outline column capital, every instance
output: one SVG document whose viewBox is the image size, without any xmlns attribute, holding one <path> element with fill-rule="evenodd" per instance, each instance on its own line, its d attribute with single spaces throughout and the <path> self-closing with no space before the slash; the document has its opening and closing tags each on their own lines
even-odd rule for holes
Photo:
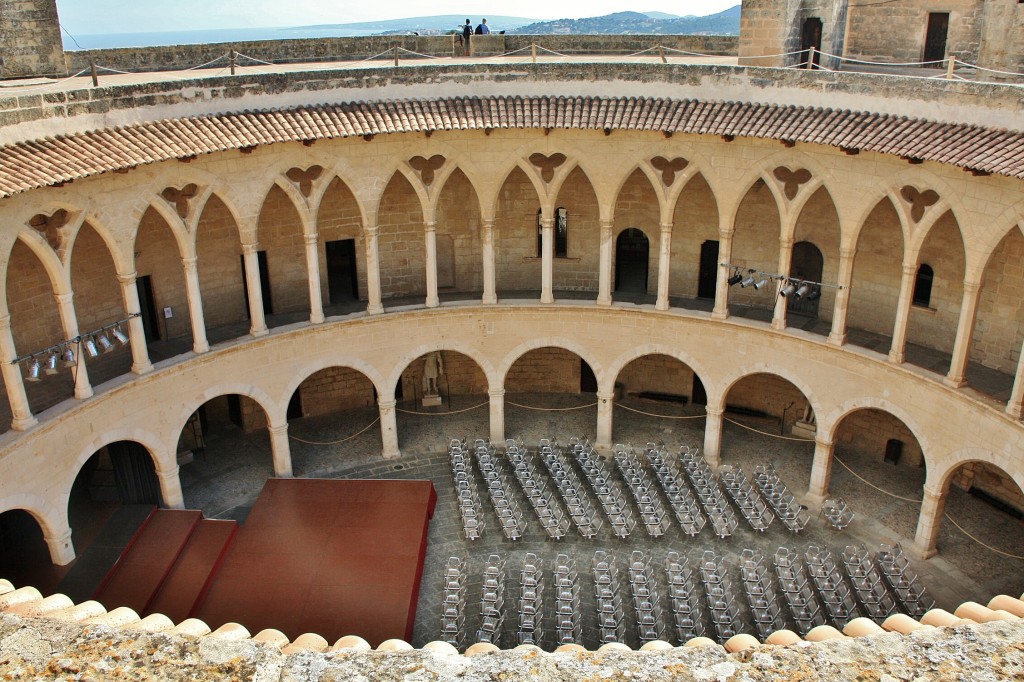
<svg viewBox="0 0 1024 682">
<path fill-rule="evenodd" d="M 735 231 L 735 227 L 731 227 L 727 229 L 719 229 L 719 233 L 718 231 L 720 241 L 731 241 L 734 235 Z"/>
<path fill-rule="evenodd" d="M 506 392 L 504 388 L 488 388 L 488 395 L 492 398 L 503 398 Z"/>
<path fill-rule="evenodd" d="M 718 418 L 723 416 L 725 411 L 724 407 L 711 406 L 705 406 L 706 414 L 709 418 L 710 417 Z"/>
<path fill-rule="evenodd" d="M 668 223 L 662 223 L 659 225 L 661 234 L 670 233 L 673 231 L 674 223 L 670 222 Z"/>
<path fill-rule="evenodd" d="M 73 300 L 74 296 L 73 292 L 68 292 L 66 293 L 55 293 L 54 296 L 55 300 L 60 304 L 70 304 Z"/>
<path fill-rule="evenodd" d="M 424 221 L 423 224 L 426 232 L 435 232 L 437 225 L 436 221 Z"/>
<path fill-rule="evenodd" d="M 319 235 L 317 231 L 314 231 L 310 233 L 304 233 L 303 238 L 306 245 L 316 245 L 319 239 Z"/>
<path fill-rule="evenodd" d="M 966 280 L 963 283 L 963 289 L 965 294 L 977 294 L 980 290 L 982 285 L 980 281 Z"/>
<path fill-rule="evenodd" d="M 823 439 L 825 438 L 816 437 L 814 440 L 816 447 L 824 449 L 831 449 L 834 445 L 834 441 L 828 440 Z"/>
<path fill-rule="evenodd" d="M 286 421 L 284 424 L 278 425 L 268 425 L 268 431 L 273 434 L 277 435 L 286 434 L 288 430 L 288 424 Z"/>
<path fill-rule="evenodd" d="M 555 221 L 553 217 L 542 217 L 540 222 L 543 229 L 552 229 Z"/>
<path fill-rule="evenodd" d="M 915 264 L 904 262 L 902 264 L 902 272 L 904 277 L 911 276 L 915 276 L 917 272 L 918 266 Z"/>
<path fill-rule="evenodd" d="M 11 326 L 11 317 L 9 313 L 4 313 L 6 314 L 0 315 L 0 330 L 9 330 Z"/>
<path fill-rule="evenodd" d="M 183 267 L 188 268 L 196 268 L 198 261 L 198 256 L 182 256 L 181 261 Z"/>
<path fill-rule="evenodd" d="M 855 257 L 857 253 L 857 249 L 854 247 L 851 248 L 847 247 L 845 248 L 841 248 L 839 252 L 841 259 L 851 259 Z"/>
<path fill-rule="evenodd" d="M 491 217 L 481 217 L 481 224 L 483 227 L 493 229 L 494 225 L 496 221 L 493 216 Z"/>
<path fill-rule="evenodd" d="M 614 400 L 615 396 L 614 390 L 609 392 L 598 391 L 596 394 L 597 398 L 602 401 L 609 401 Z"/>
<path fill-rule="evenodd" d="M 788 250 L 793 248 L 795 242 L 792 237 L 786 237 L 779 240 L 780 249 L 784 249 Z"/>
<path fill-rule="evenodd" d="M 254 243 L 242 243 L 242 250 L 244 255 L 254 254 L 258 252 L 259 248 L 259 243 L 258 242 Z"/>
<path fill-rule="evenodd" d="M 134 284 L 137 280 L 137 271 L 133 271 L 129 273 L 118 273 L 117 276 L 118 281 L 123 285 L 129 285 Z"/>
<path fill-rule="evenodd" d="M 943 493 L 941 489 L 936 489 L 929 487 L 927 484 L 922 487 L 922 491 L 924 499 L 927 500 L 936 501 L 942 498 Z"/>
<path fill-rule="evenodd" d="M 397 401 L 393 399 L 389 400 L 378 400 L 378 405 L 380 410 L 384 411 L 389 410 L 393 410 L 397 405 Z"/>
<path fill-rule="evenodd" d="M 375 226 L 364 226 L 363 230 L 367 238 L 376 238 L 379 233 L 379 227 L 374 225 Z"/>
<path fill-rule="evenodd" d="M 180 468 L 176 463 L 172 466 L 164 468 L 156 467 L 156 472 L 159 478 L 166 478 L 177 477 L 180 472 Z"/>
</svg>

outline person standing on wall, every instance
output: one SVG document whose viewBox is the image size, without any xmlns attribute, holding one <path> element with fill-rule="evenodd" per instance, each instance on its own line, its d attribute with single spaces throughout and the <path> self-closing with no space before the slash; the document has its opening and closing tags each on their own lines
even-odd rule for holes
<svg viewBox="0 0 1024 682">
<path fill-rule="evenodd" d="M 481 24 L 476 27 L 475 33 L 478 35 L 486 35 L 490 33 L 490 29 L 487 25 L 487 21 L 486 18 L 483 18 Z"/>
<path fill-rule="evenodd" d="M 467 17 L 465 24 L 462 28 L 462 37 L 464 49 L 467 56 L 470 54 L 470 44 L 473 31 L 470 20 Z"/>
</svg>

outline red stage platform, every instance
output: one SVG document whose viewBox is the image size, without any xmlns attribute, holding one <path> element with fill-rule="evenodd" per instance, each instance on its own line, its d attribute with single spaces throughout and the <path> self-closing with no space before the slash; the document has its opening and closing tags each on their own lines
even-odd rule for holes
<svg viewBox="0 0 1024 682">
<path fill-rule="evenodd" d="M 349 633 L 361 636 L 375 646 L 390 637 L 411 641 L 429 526 L 437 496 L 430 481 L 270 479 L 265 485 L 200 607 L 193 614 L 215 628 L 226 622 L 239 622 L 253 634 L 265 628 L 279 629 L 292 639 L 305 632 L 318 633 L 331 642 Z"/>
</svg>

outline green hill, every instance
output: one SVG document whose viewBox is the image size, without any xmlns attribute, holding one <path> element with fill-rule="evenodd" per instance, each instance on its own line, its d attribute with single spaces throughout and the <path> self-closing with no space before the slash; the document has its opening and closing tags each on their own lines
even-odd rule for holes
<svg viewBox="0 0 1024 682">
<path fill-rule="evenodd" d="M 575 19 L 564 19 L 530 24 L 509 30 L 509 33 L 538 35 L 549 34 L 663 34 L 682 35 L 697 34 L 720 35 L 739 35 L 741 5 L 737 5 L 719 13 L 703 16 L 693 16 L 666 18 L 659 18 L 637 12 L 620 12 L 598 17 Z"/>
</svg>

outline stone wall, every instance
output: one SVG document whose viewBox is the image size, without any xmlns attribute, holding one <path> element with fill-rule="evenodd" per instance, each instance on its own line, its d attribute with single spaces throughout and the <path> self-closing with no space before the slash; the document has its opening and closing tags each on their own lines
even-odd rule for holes
<svg viewBox="0 0 1024 682">
<path fill-rule="evenodd" d="M 362 372 L 346 367 L 331 367 L 319 371 L 304 380 L 299 387 L 302 409 L 302 415 L 306 417 L 337 413 L 373 405 L 375 401 L 375 391 L 372 383 Z"/>
<path fill-rule="evenodd" d="M 616 383 L 622 385 L 623 392 L 627 395 L 645 392 L 655 392 L 687 397 L 688 401 L 692 399 L 694 376 L 692 369 L 676 359 L 666 355 L 652 355 L 637 359 L 625 366 L 616 378 Z"/>
<path fill-rule="evenodd" d="M 755 410 L 764 413 L 781 425 L 779 433 L 788 436 L 794 423 L 802 417 L 808 404 L 808 399 L 799 388 L 781 377 L 771 374 L 760 373 L 742 378 L 730 389 L 725 401 L 727 412 L 731 408 L 739 408 L 742 415 L 742 410 Z"/>
<path fill-rule="evenodd" d="M 160 339 L 173 339 L 191 335 L 192 331 L 190 323 L 184 277 L 180 259 L 166 256 L 178 252 L 178 247 L 170 228 L 164 219 L 156 210 L 149 208 L 143 213 L 135 241 L 136 269 L 138 278 L 149 276 L 154 298 L 154 307 L 157 312 L 158 335 Z M 171 318 L 166 318 L 163 312 L 166 307 L 171 309 Z"/>
<path fill-rule="evenodd" d="M 979 0 L 951 0 L 938 4 L 931 0 L 910 0 L 905 2 L 881 4 L 865 4 L 851 9 L 847 43 L 847 55 L 859 59 L 889 62 L 917 62 L 923 59 L 929 11 L 950 12 L 946 54 L 955 56 L 961 60 L 977 63 L 981 39 L 980 24 L 985 3 Z"/>
<path fill-rule="evenodd" d="M 561 348 L 547 347 L 528 352 L 514 363 L 506 375 L 504 388 L 507 394 L 522 393 L 580 393 L 581 359 L 570 351 Z"/>
<path fill-rule="evenodd" d="M 478 364 L 470 358 L 460 353 L 452 351 L 441 351 L 441 358 L 443 365 L 443 371 L 439 381 L 439 391 L 442 396 L 475 395 L 486 396 L 488 388 L 485 374 Z M 424 396 L 423 371 L 426 355 L 410 363 L 403 372 L 400 380 L 403 400 L 414 400 Z"/>
<path fill-rule="evenodd" d="M 32 76 L 50 76 L 65 73 L 64 56 L 56 4 L 56 0 L 4 0 L 0 5 L 0 78 L 14 78 Z"/>
<path fill-rule="evenodd" d="M 1002 471 L 997 468 L 982 462 L 968 462 L 961 467 L 950 482 L 965 491 L 974 487 L 1004 502 L 1020 511 L 1024 512 L 1024 492 Z"/>
<path fill-rule="evenodd" d="M 906 425 L 893 415 L 876 409 L 865 409 L 853 412 L 844 418 L 835 433 L 836 454 L 842 457 L 844 453 L 849 452 L 879 460 L 884 458 L 888 441 L 894 439 L 902 442 L 902 454 L 898 466 L 924 466 L 924 459 L 919 441 Z"/>
</svg>

